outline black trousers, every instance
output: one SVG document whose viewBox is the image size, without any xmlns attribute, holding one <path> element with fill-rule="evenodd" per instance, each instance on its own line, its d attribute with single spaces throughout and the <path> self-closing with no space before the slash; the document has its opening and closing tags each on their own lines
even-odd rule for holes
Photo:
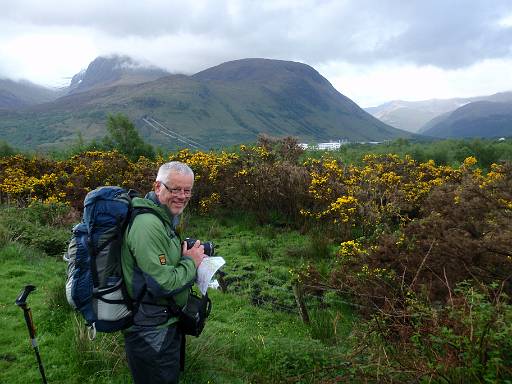
<svg viewBox="0 0 512 384">
<path fill-rule="evenodd" d="M 176 326 L 172 326 L 160 329 L 144 326 L 132 326 L 130 330 L 124 332 L 125 344 L 125 349 L 129 367 L 135 384 L 171 384 L 178 383 L 180 370 L 180 355 L 182 335 L 180 330 Z"/>
</svg>

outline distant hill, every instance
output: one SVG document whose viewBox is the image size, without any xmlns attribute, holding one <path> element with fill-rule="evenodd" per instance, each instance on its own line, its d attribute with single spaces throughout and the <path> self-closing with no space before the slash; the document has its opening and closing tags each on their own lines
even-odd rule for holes
<svg viewBox="0 0 512 384">
<path fill-rule="evenodd" d="M 457 138 L 480 137 L 485 138 L 504 137 L 508 137 L 512 136 L 512 102 L 502 102 L 476 101 L 468 104 L 452 112 L 443 115 L 432 121 L 422 133 L 425 135 L 446 138 Z"/>
<path fill-rule="evenodd" d="M 446 119 L 446 118 L 450 116 L 453 111 L 453 110 L 446 112 L 435 117 L 429 121 L 427 122 L 421 127 L 420 128 L 417 133 L 423 135 L 434 126 Z"/>
<path fill-rule="evenodd" d="M 435 124 L 436 120 L 445 114 L 453 111 L 467 104 L 477 101 L 482 101 L 505 102 L 512 101 L 512 92 L 504 92 L 488 96 L 481 96 L 469 98 L 435 99 L 412 102 L 408 101 L 397 100 L 385 103 L 376 107 L 365 108 L 365 110 L 382 121 L 394 127 L 413 132 L 422 133 Z"/>
<path fill-rule="evenodd" d="M 34 84 L 25 80 L 19 81 L 15 81 L 8 79 L 0 79 L 0 109 L 13 109 L 25 106 L 33 105 L 54 100 L 66 92 L 65 91 L 48 88 Z"/>
<path fill-rule="evenodd" d="M 365 112 L 349 99 L 334 89 L 330 83 L 312 68 L 304 64 L 294 62 L 264 59 L 245 59 L 225 63 L 190 76 L 180 75 L 171 75 L 147 82 L 135 84 L 126 84 L 115 82 L 108 86 L 93 86 L 80 92 L 75 91 L 52 102 L 24 108 L 19 111 L 0 111 L 0 138 L 18 147 L 42 148 L 46 146 L 65 145 L 76 139 L 79 131 L 86 140 L 101 137 L 106 134 L 105 124 L 107 115 L 113 113 L 124 113 L 133 121 L 145 140 L 168 149 L 174 148 L 179 144 L 175 138 L 175 133 L 189 137 L 204 147 L 211 148 L 255 141 L 258 135 L 263 133 L 275 136 L 294 136 L 304 142 L 314 142 L 345 138 L 354 141 L 378 141 L 410 136 L 408 132 L 401 131 L 387 125 Z M 163 124 L 148 124 L 151 118 Z M 94 84 L 106 84 L 102 80 Z"/>
<path fill-rule="evenodd" d="M 101 56 L 92 61 L 86 70 L 83 70 L 73 76 L 69 88 L 69 93 L 83 92 L 94 88 L 107 87 L 116 85 L 131 84 L 137 84 L 155 80 L 162 77 L 170 75 L 167 71 L 150 65 L 144 65 L 127 56 L 112 55 L 105 57 Z"/>
<path fill-rule="evenodd" d="M 466 99 L 449 99 L 445 100 L 439 99 L 428 100 L 413 102 L 398 100 L 392 101 L 375 107 L 365 108 L 366 111 L 386 123 L 397 128 L 412 132 L 418 132 L 423 125 L 435 117 L 448 111 L 452 111 L 468 102 Z"/>
</svg>

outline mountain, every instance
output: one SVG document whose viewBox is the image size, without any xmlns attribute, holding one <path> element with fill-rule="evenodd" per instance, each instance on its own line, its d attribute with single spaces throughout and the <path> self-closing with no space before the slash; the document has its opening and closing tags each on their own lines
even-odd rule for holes
<svg viewBox="0 0 512 384">
<path fill-rule="evenodd" d="M 62 90 L 52 89 L 37 85 L 25 80 L 15 81 L 8 79 L 0 79 L 0 109 L 13 109 L 25 106 L 33 105 L 54 100 L 64 93 Z"/>
<path fill-rule="evenodd" d="M 376 107 L 365 108 L 366 111 L 382 121 L 397 128 L 412 132 L 418 132 L 423 125 L 435 117 L 448 111 L 452 111 L 468 102 L 464 99 L 449 99 L 445 100 L 439 99 L 426 100 L 414 102 L 398 100 L 385 103 Z"/>
<path fill-rule="evenodd" d="M 106 134 L 105 124 L 108 114 L 123 113 L 133 121 L 144 139 L 153 144 L 174 150 L 179 144 L 176 134 L 190 138 L 203 147 L 214 148 L 247 142 L 254 142 L 259 134 L 264 133 L 273 136 L 294 136 L 304 142 L 314 142 L 345 138 L 354 141 L 378 141 L 400 137 L 410 137 L 409 133 L 401 131 L 387 125 L 365 112 L 349 99 L 334 89 L 331 84 L 315 70 L 307 65 L 295 62 L 265 59 L 244 59 L 225 63 L 190 76 L 180 75 L 171 75 L 144 83 L 130 83 L 115 81 L 108 84 L 101 79 L 113 77 L 98 76 L 94 85 L 79 92 L 75 91 L 52 102 L 28 107 L 18 111 L 0 111 L 0 138 L 18 147 L 42 148 L 47 146 L 66 145 L 75 140 L 79 131 L 85 139 L 102 137 Z"/>
<path fill-rule="evenodd" d="M 485 138 L 504 137 L 508 137 L 512 136 L 512 101 L 504 102 L 476 101 L 441 116 L 429 123 L 427 127 L 422 133 L 429 136 L 448 138 L 456 138 L 479 137 Z"/>
<path fill-rule="evenodd" d="M 512 92 L 505 92 L 487 96 L 481 96 L 469 98 L 435 99 L 412 102 L 408 101 L 397 100 L 385 103 L 376 107 L 365 108 L 366 111 L 386 123 L 397 128 L 412 132 L 422 133 L 435 123 L 436 119 L 443 115 L 472 102 L 479 101 L 484 101 L 503 102 L 512 101 Z"/>
<path fill-rule="evenodd" d="M 127 56 L 113 55 L 109 56 L 100 56 L 90 63 L 87 69 L 81 71 L 73 76 L 69 88 L 69 93 L 83 92 L 95 88 L 106 87 L 125 84 L 137 84 L 155 80 L 162 77 L 170 75 L 167 71 L 154 66 L 142 64 Z"/>
</svg>

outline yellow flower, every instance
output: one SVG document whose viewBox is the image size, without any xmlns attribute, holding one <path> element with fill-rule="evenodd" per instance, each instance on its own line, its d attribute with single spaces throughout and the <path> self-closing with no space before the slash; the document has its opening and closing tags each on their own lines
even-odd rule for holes
<svg viewBox="0 0 512 384">
<path fill-rule="evenodd" d="M 475 157 L 471 156 L 469 157 L 468 157 L 464 160 L 463 165 L 466 167 L 470 167 L 476 164 L 477 163 L 477 159 Z"/>
</svg>

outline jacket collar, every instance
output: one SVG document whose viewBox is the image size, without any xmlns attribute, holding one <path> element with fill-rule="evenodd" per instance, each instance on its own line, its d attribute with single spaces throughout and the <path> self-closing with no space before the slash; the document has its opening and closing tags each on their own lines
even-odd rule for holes
<svg viewBox="0 0 512 384">
<path fill-rule="evenodd" d="M 166 205 L 161 204 L 155 192 L 151 191 L 146 194 L 145 198 L 151 201 L 156 205 L 162 209 L 170 219 L 173 229 L 175 229 L 179 225 L 180 219 L 179 215 L 172 215 L 172 214 L 169 209 Z"/>
</svg>

